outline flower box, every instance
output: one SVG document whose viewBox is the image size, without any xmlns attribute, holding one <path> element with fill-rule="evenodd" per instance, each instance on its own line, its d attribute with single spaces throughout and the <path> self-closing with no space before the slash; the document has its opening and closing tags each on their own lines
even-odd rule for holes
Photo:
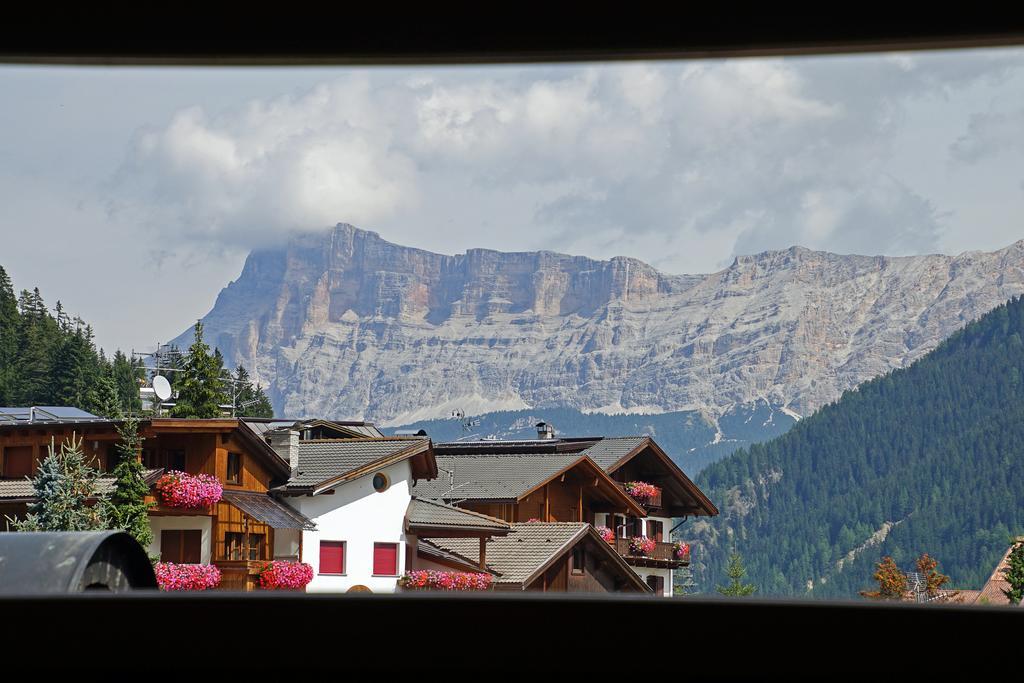
<svg viewBox="0 0 1024 683">
<path fill-rule="evenodd" d="M 644 537 L 630 537 L 630 553 L 637 555 L 647 555 L 651 553 L 656 549 L 657 545 L 655 540 Z"/>
<path fill-rule="evenodd" d="M 627 493 L 634 498 L 643 501 L 649 501 L 660 496 L 661 490 L 660 488 L 649 483 L 640 481 L 635 481 L 631 482 L 627 482 L 624 486 Z"/>
<path fill-rule="evenodd" d="M 398 585 L 405 590 L 436 590 L 459 591 L 482 591 L 490 589 L 493 579 L 492 575 L 484 573 L 460 572 L 425 570 L 409 571 L 398 579 Z"/>
<path fill-rule="evenodd" d="M 176 470 L 172 470 L 167 472 L 158 479 L 155 486 L 159 499 L 164 506 L 172 508 L 201 509 L 217 503 L 221 499 L 223 492 L 223 487 L 216 477 L 206 474 L 192 475 Z"/>
<path fill-rule="evenodd" d="M 673 553 L 676 559 L 682 560 L 688 562 L 690 558 L 690 545 L 682 541 L 676 541 L 673 547 Z"/>
<path fill-rule="evenodd" d="M 257 570 L 260 588 L 271 590 L 303 590 L 313 580 L 313 570 L 310 564 L 301 562 L 276 560 L 265 564 Z"/>
<path fill-rule="evenodd" d="M 191 564 L 157 563 L 154 568 L 159 588 L 165 591 L 199 591 L 215 588 L 221 583 L 221 573 L 215 565 Z"/>
<path fill-rule="evenodd" d="M 615 540 L 615 534 L 613 530 L 608 527 L 602 526 L 596 528 L 596 530 L 602 538 L 604 540 L 610 544 L 614 544 Z"/>
</svg>

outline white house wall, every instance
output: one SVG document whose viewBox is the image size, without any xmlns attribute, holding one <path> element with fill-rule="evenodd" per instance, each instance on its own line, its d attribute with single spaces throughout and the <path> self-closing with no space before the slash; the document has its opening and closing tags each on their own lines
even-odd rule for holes
<svg viewBox="0 0 1024 683">
<path fill-rule="evenodd" d="M 210 564 L 212 556 L 212 517 L 206 516 L 149 516 L 149 523 L 153 533 L 153 540 L 149 546 L 148 553 L 152 556 L 159 557 L 161 552 L 161 530 L 201 530 L 201 564 Z"/>
<path fill-rule="evenodd" d="M 315 523 L 317 531 L 302 531 L 302 560 L 313 567 L 314 579 L 307 587 L 307 592 L 344 592 L 358 584 L 380 593 L 394 592 L 397 584 L 396 577 L 376 576 L 372 575 L 374 542 L 398 543 L 398 574 L 404 573 L 408 540 L 403 531 L 405 517 L 410 500 L 411 467 L 409 461 L 404 461 L 338 486 L 333 494 L 291 497 L 284 500 Z M 321 575 L 319 571 L 319 549 L 321 540 L 346 542 L 344 575 Z M 380 494 L 374 490 L 372 483 L 374 475 L 382 470 L 390 480 L 390 487 Z"/>
</svg>

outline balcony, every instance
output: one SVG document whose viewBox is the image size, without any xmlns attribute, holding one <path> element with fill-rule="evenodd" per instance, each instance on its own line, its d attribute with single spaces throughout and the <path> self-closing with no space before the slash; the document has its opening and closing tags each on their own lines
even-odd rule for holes
<svg viewBox="0 0 1024 683">
<path fill-rule="evenodd" d="M 636 552 L 631 549 L 631 538 L 616 538 L 614 544 L 616 552 L 634 566 L 640 566 L 670 568 L 676 568 L 689 564 L 689 552 L 682 557 L 677 557 L 675 553 L 675 544 L 671 543 L 657 542 L 649 553 Z"/>
<path fill-rule="evenodd" d="M 648 511 L 662 508 L 662 489 L 659 487 L 652 487 L 653 491 L 652 495 L 648 496 L 640 496 L 630 493 L 624 482 L 616 482 L 617 486 L 646 508 Z"/>
</svg>

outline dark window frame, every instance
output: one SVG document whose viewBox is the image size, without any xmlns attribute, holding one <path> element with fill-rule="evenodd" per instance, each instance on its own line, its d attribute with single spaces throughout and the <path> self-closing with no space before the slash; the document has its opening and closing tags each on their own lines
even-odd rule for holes
<svg viewBox="0 0 1024 683">
<path fill-rule="evenodd" d="M 240 485 L 242 484 L 242 453 L 228 452 L 226 460 L 225 483 Z M 235 467 L 233 471 L 233 459 Z"/>
</svg>

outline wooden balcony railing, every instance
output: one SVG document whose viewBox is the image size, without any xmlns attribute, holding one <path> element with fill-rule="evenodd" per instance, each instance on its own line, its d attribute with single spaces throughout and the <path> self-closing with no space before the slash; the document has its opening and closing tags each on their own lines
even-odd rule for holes
<svg viewBox="0 0 1024 683">
<path fill-rule="evenodd" d="M 658 509 L 662 507 L 662 489 L 658 487 L 656 494 L 649 498 L 644 498 L 634 497 L 635 500 L 649 510 L 654 509 Z M 621 482 L 616 482 L 617 486 L 622 490 L 628 494 L 625 487 L 625 483 Z"/>
<path fill-rule="evenodd" d="M 212 563 L 217 566 L 221 573 L 221 581 L 219 588 L 223 590 L 236 591 L 252 591 L 257 589 L 259 585 L 258 569 L 268 561 L 238 560 L 217 560 Z"/>
<path fill-rule="evenodd" d="M 631 538 L 616 538 L 614 545 L 617 553 L 624 558 L 629 558 L 639 560 L 651 560 L 665 562 L 670 562 L 678 566 L 689 563 L 689 554 L 685 555 L 681 558 L 675 555 L 675 545 L 671 543 L 665 543 L 661 542 L 657 543 L 652 551 L 646 554 L 632 551 L 631 546 Z"/>
</svg>

